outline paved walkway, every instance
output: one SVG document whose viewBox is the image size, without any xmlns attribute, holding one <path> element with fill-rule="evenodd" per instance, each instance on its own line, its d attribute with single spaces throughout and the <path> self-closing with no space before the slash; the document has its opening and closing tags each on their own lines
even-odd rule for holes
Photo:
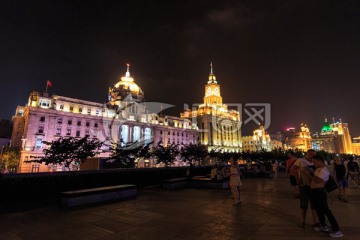
<svg viewBox="0 0 360 240">
<path fill-rule="evenodd" d="M 53 240 L 58 239 L 79 240 L 83 239 L 104 240 L 178 240 L 198 240 L 285 239 L 331 239 L 326 234 L 316 232 L 309 226 L 305 229 L 299 228 L 299 204 L 298 199 L 294 199 L 287 178 L 274 179 L 243 179 L 242 200 L 242 205 L 234 207 L 228 190 L 187 189 L 174 191 L 164 191 L 157 187 L 140 189 L 138 199 L 67 210 L 56 206 L 17 213 L 13 213 L 0 216 L 0 239 L 13 240 L 27 239 L 32 240 L 49 239 Z M 345 235 L 342 239 L 359 239 L 360 233 L 359 215 L 360 211 L 360 189 L 349 189 L 349 203 L 344 203 L 337 200 L 336 193 L 329 194 L 329 204 L 340 225 L 341 229 Z M 310 217 L 307 224 L 311 224 Z"/>
</svg>

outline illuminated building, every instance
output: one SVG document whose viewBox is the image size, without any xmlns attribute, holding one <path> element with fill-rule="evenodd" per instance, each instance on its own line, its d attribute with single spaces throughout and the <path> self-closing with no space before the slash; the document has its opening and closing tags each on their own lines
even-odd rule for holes
<svg viewBox="0 0 360 240">
<path fill-rule="evenodd" d="M 211 63 L 211 69 L 207 84 L 205 86 L 205 95 L 203 99 L 204 103 L 197 106 L 197 109 L 187 109 L 181 114 L 181 118 L 185 119 L 189 119 L 194 123 L 196 123 L 199 129 L 199 136 L 201 144 L 207 145 L 209 150 L 216 148 L 225 151 L 241 151 L 241 128 L 240 113 L 236 110 L 230 110 L 227 105 L 223 104 L 221 95 L 220 86 L 217 81 Z"/>
<path fill-rule="evenodd" d="M 59 138 L 70 136 L 78 138 L 86 136 L 104 141 L 108 145 L 112 142 L 120 142 L 121 138 L 124 142 L 153 142 L 156 144 L 161 141 L 165 146 L 169 143 L 197 143 L 198 137 L 197 128 L 193 126 L 189 120 L 171 116 L 165 116 L 154 113 L 149 113 L 144 102 L 144 93 L 130 75 L 129 65 L 125 76 L 109 90 L 108 103 L 104 104 L 56 95 L 49 96 L 47 93 L 31 92 L 28 102 L 24 107 L 18 107 L 13 118 L 14 122 L 12 141 L 13 146 L 22 146 L 19 170 L 21 172 L 27 172 L 60 171 L 64 170 L 64 166 L 48 166 L 31 162 L 25 162 L 32 156 L 43 156 L 43 141 L 50 142 Z M 109 157 L 109 152 L 103 152 L 96 158 Z"/>
<path fill-rule="evenodd" d="M 348 127 L 348 123 L 342 123 L 341 119 L 335 123 L 335 121 L 331 124 L 327 122 L 327 118 L 325 118 L 324 124 L 321 130 L 320 136 L 318 133 L 314 138 L 313 143 L 314 149 L 319 150 L 323 150 L 331 153 L 346 154 L 353 154 L 351 138 Z"/>
<path fill-rule="evenodd" d="M 300 129 L 290 128 L 289 128 L 284 132 L 283 133 L 285 141 L 286 147 L 288 149 L 298 149 L 303 151 L 307 151 L 307 150 L 312 148 L 311 141 L 311 137 L 309 129 L 305 124 L 301 124 L 301 125 Z"/>
<path fill-rule="evenodd" d="M 271 151 L 272 149 L 271 140 L 269 134 L 266 133 L 264 127 L 260 125 L 259 129 L 254 130 L 253 132 L 253 136 L 243 136 L 242 139 L 242 150 L 245 151 L 261 151 L 259 150 Z"/>
<path fill-rule="evenodd" d="M 359 137 L 353 138 L 352 146 L 353 154 L 354 154 L 358 156 L 360 156 L 360 135 Z"/>
</svg>

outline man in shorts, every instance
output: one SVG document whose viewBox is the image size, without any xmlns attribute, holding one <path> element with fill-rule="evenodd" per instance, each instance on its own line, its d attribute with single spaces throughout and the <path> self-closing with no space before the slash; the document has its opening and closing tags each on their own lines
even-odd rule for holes
<svg viewBox="0 0 360 240">
<path fill-rule="evenodd" d="M 296 177 L 297 172 L 294 165 L 297 159 L 293 151 L 289 151 L 288 156 L 289 158 L 286 163 L 286 171 L 289 176 L 290 181 L 290 185 L 293 187 L 294 195 L 295 198 L 299 198 L 300 197 L 299 193 L 299 189 L 297 184 Z"/>
<path fill-rule="evenodd" d="M 311 192 L 310 184 L 311 182 L 307 172 L 313 172 L 314 168 L 312 163 L 312 159 L 315 155 L 316 153 L 313 149 L 309 149 L 306 154 L 304 158 L 298 158 L 294 164 L 295 166 L 295 170 L 299 172 L 299 173 L 296 177 L 297 183 L 299 187 L 300 198 L 301 220 L 302 218 L 301 227 L 305 228 L 306 226 L 306 218 L 308 206 L 309 202 L 310 202 Z M 316 212 L 311 203 L 310 205 L 313 219 L 313 223 L 314 225 L 318 225 L 318 217 Z"/>
</svg>

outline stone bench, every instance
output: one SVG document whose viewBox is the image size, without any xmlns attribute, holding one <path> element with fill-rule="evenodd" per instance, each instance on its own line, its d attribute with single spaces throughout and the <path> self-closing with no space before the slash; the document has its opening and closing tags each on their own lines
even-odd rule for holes
<svg viewBox="0 0 360 240">
<path fill-rule="evenodd" d="M 61 192 L 61 207 L 73 207 L 85 205 L 89 204 L 98 203 L 114 200 L 119 200 L 133 198 L 137 197 L 137 187 L 134 185 L 115 185 L 117 186 L 112 186 L 95 188 L 78 190 L 73 191 Z"/>
<path fill-rule="evenodd" d="M 208 177 L 194 177 L 189 180 L 189 186 L 194 188 L 198 188 L 217 189 L 227 189 L 228 187 L 228 183 L 224 181 L 215 181 Z"/>
<path fill-rule="evenodd" d="M 174 190 L 188 187 L 188 179 L 184 177 L 185 178 L 176 178 L 172 179 L 162 180 L 161 185 L 162 188 L 166 190 Z"/>
</svg>

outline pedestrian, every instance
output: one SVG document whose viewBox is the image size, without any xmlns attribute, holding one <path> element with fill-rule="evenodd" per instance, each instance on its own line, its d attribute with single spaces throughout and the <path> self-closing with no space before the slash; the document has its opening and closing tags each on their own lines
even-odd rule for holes
<svg viewBox="0 0 360 240">
<path fill-rule="evenodd" d="M 356 161 L 355 163 L 352 158 L 350 158 L 347 164 L 347 167 L 348 173 L 350 177 L 354 184 L 355 184 L 353 188 L 357 188 L 360 184 L 359 179 L 359 167 Z"/>
<path fill-rule="evenodd" d="M 273 169 L 274 174 L 273 178 L 276 179 L 277 179 L 278 175 L 278 171 L 279 165 L 277 160 L 275 160 L 272 166 L 272 171 Z"/>
<path fill-rule="evenodd" d="M 300 197 L 299 193 L 299 189 L 296 180 L 296 176 L 297 172 L 294 165 L 297 159 L 295 156 L 295 154 L 293 150 L 289 151 L 288 156 L 289 158 L 286 163 L 286 172 L 288 175 L 290 180 L 290 184 L 293 188 L 294 196 L 294 198 L 298 198 Z"/>
<path fill-rule="evenodd" d="M 338 191 L 339 191 L 338 198 L 340 200 L 347 202 L 346 195 L 346 190 L 348 187 L 348 181 L 347 172 L 345 167 L 339 156 L 336 156 L 334 160 L 333 167 L 334 175 L 337 182 L 339 186 Z"/>
<path fill-rule="evenodd" d="M 229 161 L 230 163 L 230 179 L 229 184 L 232 194 L 232 195 L 234 198 L 234 204 L 232 205 L 236 206 L 240 204 L 240 190 L 241 182 L 240 175 L 240 171 L 233 157 L 231 157 Z"/>
<path fill-rule="evenodd" d="M 316 152 L 312 149 L 309 149 L 306 153 L 305 158 L 298 158 L 295 162 L 294 164 L 295 170 L 299 172 L 296 176 L 296 180 L 299 188 L 300 200 L 301 221 L 301 227 L 305 228 L 306 226 L 306 219 L 307 211 L 309 203 L 310 202 L 310 204 L 313 220 L 313 225 L 314 225 L 318 224 L 318 220 L 317 213 L 314 208 L 310 201 L 310 199 L 311 195 L 310 180 L 308 176 L 309 175 L 304 174 L 305 171 L 313 171 L 312 157 L 315 156 Z"/>
<path fill-rule="evenodd" d="M 331 226 L 331 233 L 328 235 L 335 238 L 344 236 L 340 229 L 338 223 L 328 205 L 327 198 L 327 194 L 324 189 L 325 184 L 328 180 L 330 174 L 324 163 L 324 159 L 320 156 L 313 156 L 313 163 L 316 169 L 313 173 L 309 171 L 304 171 L 304 174 L 308 175 L 311 180 L 311 200 L 314 207 L 317 213 L 319 221 L 318 225 L 314 227 L 314 230 L 319 231 L 328 232 L 329 230 L 326 224 L 325 220 L 325 216 L 326 216 Z"/>
</svg>

